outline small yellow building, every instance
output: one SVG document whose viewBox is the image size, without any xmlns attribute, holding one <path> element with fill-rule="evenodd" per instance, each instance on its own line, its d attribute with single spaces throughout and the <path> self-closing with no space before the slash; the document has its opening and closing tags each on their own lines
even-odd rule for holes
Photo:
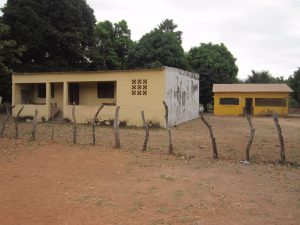
<svg viewBox="0 0 300 225">
<path fill-rule="evenodd" d="M 213 88 L 214 98 L 214 115 L 239 115 L 250 114 L 256 116 L 261 116 L 270 115 L 276 112 L 280 115 L 284 116 L 288 115 L 289 105 L 289 96 L 292 91 L 292 89 L 285 84 L 214 84 Z"/>
<path fill-rule="evenodd" d="M 173 125 L 196 118 L 199 111 L 199 75 L 197 74 L 170 67 L 164 67 L 156 69 L 151 69 L 120 71 L 71 72 L 33 73 L 14 73 L 12 79 L 12 104 L 16 106 L 13 110 L 13 115 L 16 115 L 20 108 L 24 106 L 21 116 L 33 116 L 35 109 L 38 109 L 38 120 L 47 120 L 51 118 L 51 111 L 54 111 L 56 117 L 61 117 L 65 119 L 72 119 L 72 105 L 74 101 L 76 105 L 76 118 L 78 123 L 87 123 L 91 121 L 100 104 L 106 104 L 99 116 L 101 120 L 113 120 L 116 106 L 120 106 L 120 120 L 128 125 L 134 125 L 138 126 L 142 125 L 141 114 L 141 110 L 145 111 L 146 119 L 161 126 L 165 126 L 164 115 L 165 113 L 162 101 L 166 101 L 170 110 L 169 119 L 169 123 Z M 55 110 L 51 109 L 54 104 Z"/>
</svg>

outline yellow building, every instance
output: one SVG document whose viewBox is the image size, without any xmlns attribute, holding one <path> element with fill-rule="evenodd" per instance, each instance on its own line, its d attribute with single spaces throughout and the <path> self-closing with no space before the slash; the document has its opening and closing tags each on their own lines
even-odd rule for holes
<svg viewBox="0 0 300 225">
<path fill-rule="evenodd" d="M 82 123 L 90 122 L 101 103 L 106 104 L 99 116 L 101 120 L 113 120 L 116 106 L 120 106 L 120 121 L 124 122 L 128 125 L 142 125 L 140 110 L 145 110 L 146 119 L 161 126 L 165 126 L 164 115 L 164 107 L 161 101 L 165 101 L 168 105 L 170 113 L 169 118 L 169 123 L 173 125 L 196 118 L 199 110 L 199 75 L 189 72 L 174 68 L 166 67 L 156 69 L 152 69 L 121 71 L 72 72 L 32 73 L 14 73 L 12 79 L 12 104 L 16 106 L 13 110 L 13 115 L 16 115 L 20 108 L 24 106 L 21 116 L 33 116 L 35 109 L 38 109 L 38 120 L 47 120 L 51 118 L 51 105 L 55 105 L 55 116 L 67 119 L 72 119 L 72 105 L 74 101 L 76 105 L 76 116 L 77 122 Z"/>
<path fill-rule="evenodd" d="M 293 91 L 285 84 L 214 84 L 213 88 L 214 98 L 214 115 L 242 115 L 246 113 L 256 116 L 272 115 L 275 111 L 280 115 L 288 116 L 289 102 L 289 94 Z"/>
</svg>

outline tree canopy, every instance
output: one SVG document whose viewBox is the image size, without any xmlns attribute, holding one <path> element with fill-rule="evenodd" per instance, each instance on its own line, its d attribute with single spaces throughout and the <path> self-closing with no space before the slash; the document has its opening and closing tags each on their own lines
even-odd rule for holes
<svg viewBox="0 0 300 225">
<path fill-rule="evenodd" d="M 248 75 L 248 77 L 245 82 L 248 83 L 285 83 L 285 81 L 283 77 L 276 77 L 276 78 L 271 75 L 269 71 L 263 71 L 257 72 L 259 71 L 252 70 L 252 74 L 250 75 Z"/>
<path fill-rule="evenodd" d="M 132 47 L 131 32 L 128 27 L 127 22 L 124 20 L 114 24 L 107 20 L 102 22 L 97 23 L 96 27 L 97 41 L 97 50 L 99 53 L 99 57 L 95 63 L 98 70 L 99 69 L 126 69 L 128 62 L 128 56 L 131 45 Z"/>
<path fill-rule="evenodd" d="M 237 78 L 238 68 L 236 64 L 236 60 L 232 54 L 223 43 L 219 44 L 214 44 L 210 43 L 206 44 L 202 42 L 199 47 L 194 47 L 189 51 L 187 56 L 188 62 L 192 70 L 200 75 L 200 101 L 203 105 L 205 110 L 207 110 L 207 105 L 212 102 L 212 90 L 213 84 L 218 83 L 233 83 L 237 82 Z"/>
<path fill-rule="evenodd" d="M 24 50 L 23 48 L 18 46 L 16 41 L 12 40 L 7 37 L 9 34 L 10 30 L 9 26 L 6 25 L 2 23 L 0 18 L 0 88 L 0 96 L 2 96 L 5 102 L 6 101 L 10 101 L 11 97 L 11 69 L 12 67 L 20 62 L 19 58 L 21 57 Z"/>
<path fill-rule="evenodd" d="M 130 61 L 129 65 L 131 68 L 135 68 L 139 67 L 144 68 L 150 68 L 162 66 L 162 65 L 186 69 L 188 66 L 183 48 L 182 47 L 181 37 L 182 31 L 176 31 L 177 26 L 172 20 L 166 19 L 168 20 L 163 21 L 159 26 L 143 36 L 133 47 L 130 53 Z"/>
<path fill-rule="evenodd" d="M 96 21 L 92 10 L 87 4 L 85 0 L 17 0 L 8 0 L 3 9 L 3 22 L 11 27 L 10 37 L 25 48 L 24 54 L 20 59 L 22 63 L 14 68 L 17 71 L 33 72 L 36 71 L 57 71 L 80 70 L 87 70 L 93 59 L 92 49 L 95 45 L 95 38 L 94 29 Z"/>
<path fill-rule="evenodd" d="M 293 99 L 297 101 L 298 105 L 300 105 L 300 68 L 299 66 L 298 70 L 295 71 L 292 76 L 289 77 L 288 82 L 289 85 L 294 92 L 292 94 Z"/>
</svg>

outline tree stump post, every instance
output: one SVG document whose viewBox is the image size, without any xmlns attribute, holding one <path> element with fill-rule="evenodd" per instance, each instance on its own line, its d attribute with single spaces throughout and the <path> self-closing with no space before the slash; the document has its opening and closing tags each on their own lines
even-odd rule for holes
<svg viewBox="0 0 300 225">
<path fill-rule="evenodd" d="M 274 114 L 274 118 L 273 118 L 275 125 L 277 131 L 280 144 L 280 151 L 281 163 L 285 163 L 286 160 L 285 153 L 284 139 L 282 133 L 281 127 L 279 123 L 278 113 L 276 111 Z"/>
<path fill-rule="evenodd" d="M 247 115 L 246 118 L 247 116 L 247 120 L 249 124 L 250 130 L 250 134 L 249 136 L 247 145 L 246 150 L 246 159 L 249 163 L 250 161 L 250 151 L 252 144 L 255 132 L 255 130 L 252 123 L 251 116 L 252 115 Z"/>
<path fill-rule="evenodd" d="M 213 156 L 216 160 L 218 157 L 218 153 L 217 148 L 216 141 L 213 131 L 212 127 L 205 119 L 203 115 L 203 114 L 202 110 L 200 113 L 202 122 L 206 125 L 209 130 L 210 135 L 212 143 L 213 149 Z"/>
<path fill-rule="evenodd" d="M 145 138 L 142 151 L 146 151 L 147 149 L 147 145 L 149 138 L 149 129 L 148 124 L 145 118 L 144 111 L 141 111 L 141 115 L 143 123 L 143 126 L 145 130 Z"/>
<path fill-rule="evenodd" d="M 165 108 L 165 115 L 166 127 L 168 132 L 169 142 L 169 153 L 168 151 L 169 155 L 170 155 L 174 154 L 173 149 L 172 141 L 171 130 L 169 123 L 168 117 L 169 113 L 168 107 L 165 101 L 163 101 L 163 104 Z"/>
<path fill-rule="evenodd" d="M 19 131 L 18 127 L 19 117 L 21 113 L 24 108 L 24 106 L 22 106 L 20 110 L 18 112 L 15 118 L 14 117 L 15 129 L 15 139 L 18 139 L 19 135 Z"/>
<path fill-rule="evenodd" d="M 51 132 L 51 140 L 53 144 L 54 140 L 54 105 L 52 102 L 51 107 L 51 123 L 52 127 Z"/>
<path fill-rule="evenodd" d="M 4 120 L 3 121 L 2 126 L 0 132 L 0 137 L 3 137 L 5 129 L 7 124 L 10 120 L 12 117 L 11 113 L 12 109 L 16 106 L 12 106 L 9 110 L 9 108 L 4 102 L 4 104 L 6 111 L 6 116 Z"/>
<path fill-rule="evenodd" d="M 31 140 L 34 141 L 36 140 L 36 134 L 37 122 L 38 110 L 35 110 L 33 121 L 32 126 L 32 135 Z"/>
<path fill-rule="evenodd" d="M 120 108 L 118 105 L 116 108 L 115 115 L 114 124 L 115 140 L 115 147 L 116 149 L 120 149 L 121 147 L 120 141 L 119 126 L 119 112 Z"/>
<path fill-rule="evenodd" d="M 73 102 L 72 113 L 73 122 L 72 133 L 72 140 L 73 144 L 76 144 L 77 142 L 77 125 L 75 113 L 75 102 Z"/>
<path fill-rule="evenodd" d="M 94 145 L 96 144 L 95 129 L 97 119 L 98 115 L 103 108 L 104 106 L 104 104 L 101 104 L 96 113 L 92 122 L 92 144 Z"/>
</svg>

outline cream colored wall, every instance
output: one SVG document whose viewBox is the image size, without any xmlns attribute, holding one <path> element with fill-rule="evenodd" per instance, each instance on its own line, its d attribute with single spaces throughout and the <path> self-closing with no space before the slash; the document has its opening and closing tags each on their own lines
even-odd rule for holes
<svg viewBox="0 0 300 225">
<path fill-rule="evenodd" d="M 37 105 L 25 104 L 27 105 L 16 104 L 14 109 L 13 110 L 13 114 L 15 117 L 17 113 L 21 108 L 23 105 L 24 107 L 21 113 L 20 117 L 30 116 L 34 118 L 35 110 L 38 110 L 38 115 L 37 119 L 38 121 L 42 121 L 42 119 L 48 120 L 48 109 L 46 105 Z"/>
<path fill-rule="evenodd" d="M 288 93 L 236 93 L 232 92 L 234 93 L 214 93 L 214 114 L 217 115 L 242 115 L 243 113 L 243 109 L 245 106 L 245 99 L 248 98 L 253 98 L 253 106 L 254 110 L 253 115 L 255 116 L 259 116 L 268 115 L 271 113 L 276 111 L 278 114 L 283 115 L 288 115 L 289 95 Z M 287 106 L 285 107 L 275 107 L 259 106 L 255 106 L 255 98 L 286 98 L 287 100 Z M 221 105 L 219 104 L 220 98 L 239 98 L 239 105 Z"/>
<path fill-rule="evenodd" d="M 120 120 L 127 121 L 127 125 L 142 125 L 140 111 L 144 109 L 146 118 L 155 122 L 159 122 L 161 126 L 164 126 L 164 108 L 162 102 L 165 98 L 165 73 L 163 69 L 154 69 L 152 70 L 115 71 L 101 72 L 64 73 L 52 73 L 30 74 L 19 74 L 13 76 L 13 84 L 24 83 L 75 82 L 95 82 L 94 84 L 88 83 L 81 83 L 83 86 L 83 96 L 80 96 L 80 102 L 86 102 L 89 104 L 76 106 L 77 121 L 80 123 L 84 123 L 92 119 L 96 111 L 98 106 L 93 104 L 100 104 L 102 99 L 97 99 L 97 86 L 96 82 L 101 81 L 116 81 L 116 103 L 120 108 Z M 132 79 L 148 79 L 148 95 L 131 95 L 131 83 Z M 113 106 L 105 106 L 106 107 L 101 111 L 100 116 L 110 119 L 114 119 L 115 107 Z M 63 105 L 65 118 L 72 119 L 71 110 L 72 106 L 68 106 L 65 104 L 67 97 L 63 97 L 64 101 Z M 15 95 L 16 90 L 14 90 L 13 99 Z M 13 113 L 17 113 L 15 109 Z M 96 98 L 90 97 L 95 96 Z"/>
</svg>

